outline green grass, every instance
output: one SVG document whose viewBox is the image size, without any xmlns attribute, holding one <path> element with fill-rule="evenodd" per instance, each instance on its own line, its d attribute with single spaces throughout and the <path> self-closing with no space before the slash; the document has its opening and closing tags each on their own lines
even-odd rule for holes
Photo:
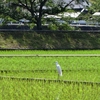
<svg viewBox="0 0 100 100">
<path fill-rule="evenodd" d="M 4 51 L 0 51 L 0 54 L 100 54 L 100 50 L 2 50 Z"/>
</svg>

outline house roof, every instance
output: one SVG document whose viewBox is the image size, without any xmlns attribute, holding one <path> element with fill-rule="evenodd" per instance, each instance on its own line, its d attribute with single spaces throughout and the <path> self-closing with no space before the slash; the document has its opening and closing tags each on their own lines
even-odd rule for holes
<svg viewBox="0 0 100 100">
<path fill-rule="evenodd" d="M 84 9 L 83 9 L 79 12 L 68 12 L 60 13 L 57 15 L 47 15 L 43 18 L 59 18 L 57 19 L 62 18 L 62 16 L 65 17 L 69 17 L 76 18 L 83 12 L 84 12 Z"/>
<path fill-rule="evenodd" d="M 90 5 L 86 3 L 88 2 L 83 2 L 80 0 L 80 4 L 79 4 L 75 1 L 74 1 L 67 7 L 70 8 L 79 9 L 83 9 L 85 7 Z M 71 1 L 73 0 L 54 0 L 56 3 L 58 2 L 62 3 L 60 2 L 65 2 L 65 4 L 69 4 L 70 2 Z"/>
<path fill-rule="evenodd" d="M 100 12 L 96 12 L 92 15 L 96 16 L 100 16 Z"/>
</svg>

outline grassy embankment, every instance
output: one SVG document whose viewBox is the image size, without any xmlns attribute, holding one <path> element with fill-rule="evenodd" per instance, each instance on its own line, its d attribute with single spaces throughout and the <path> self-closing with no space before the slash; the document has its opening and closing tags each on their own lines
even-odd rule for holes
<svg viewBox="0 0 100 100">
<path fill-rule="evenodd" d="M 99 49 L 100 47 L 100 34 L 98 33 L 88 33 L 72 32 L 61 32 L 63 33 L 59 32 L 43 32 L 39 33 L 33 32 L 0 32 L 0 48 L 3 49 Z"/>
</svg>

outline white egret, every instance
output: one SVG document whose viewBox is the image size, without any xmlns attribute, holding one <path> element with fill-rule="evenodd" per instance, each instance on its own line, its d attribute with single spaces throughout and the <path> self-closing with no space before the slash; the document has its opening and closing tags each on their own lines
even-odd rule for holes
<svg viewBox="0 0 100 100">
<path fill-rule="evenodd" d="M 60 66 L 56 60 L 56 66 L 58 73 L 58 80 L 60 75 L 61 77 L 62 75 L 62 70 Z"/>
</svg>

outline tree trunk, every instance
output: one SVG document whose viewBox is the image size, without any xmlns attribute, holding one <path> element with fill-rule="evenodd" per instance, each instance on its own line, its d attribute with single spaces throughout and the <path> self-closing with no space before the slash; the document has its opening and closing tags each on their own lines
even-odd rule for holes
<svg viewBox="0 0 100 100">
<path fill-rule="evenodd" d="M 38 18 L 37 21 L 36 25 L 37 23 L 37 30 L 42 30 L 41 18 Z"/>
</svg>

